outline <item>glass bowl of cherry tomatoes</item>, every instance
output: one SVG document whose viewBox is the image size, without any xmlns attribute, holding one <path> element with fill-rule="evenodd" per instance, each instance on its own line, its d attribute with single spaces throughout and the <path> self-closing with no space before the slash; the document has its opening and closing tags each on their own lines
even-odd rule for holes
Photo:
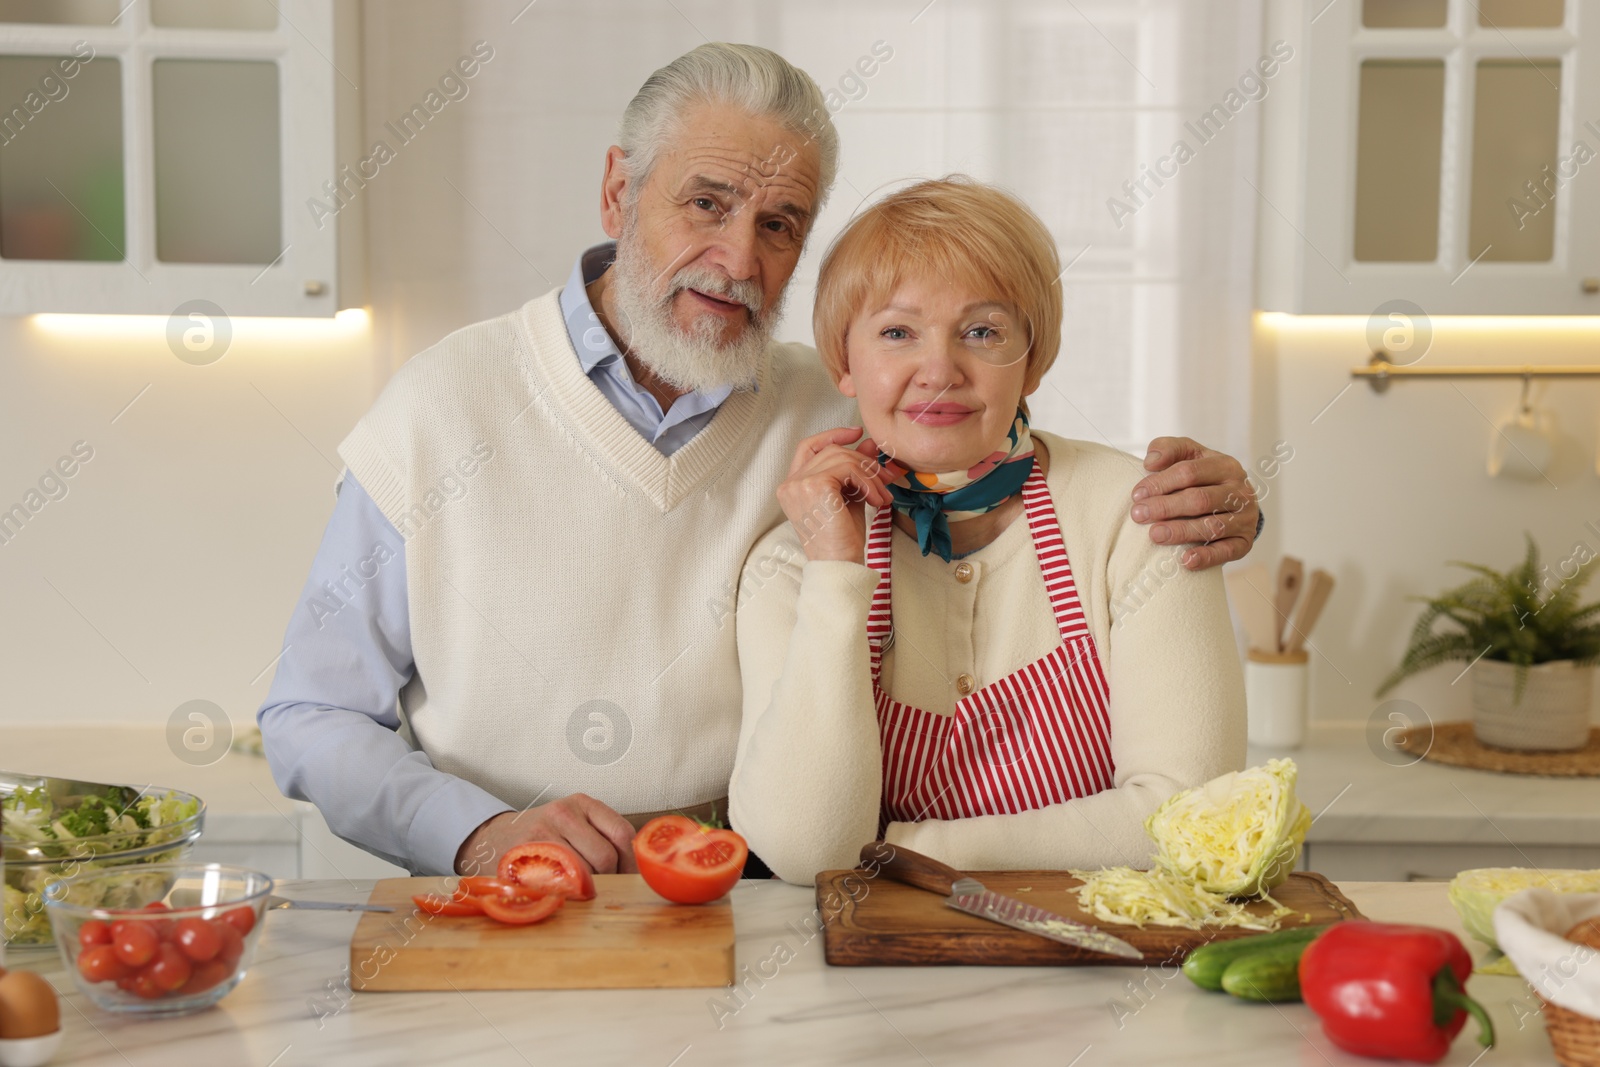
<svg viewBox="0 0 1600 1067">
<path fill-rule="evenodd" d="M 155 864 L 138 867 L 138 884 L 129 891 L 127 872 L 114 869 L 86 872 L 51 884 L 44 892 L 45 906 L 64 965 L 88 999 L 105 1011 L 139 1015 L 172 1015 L 202 1010 L 217 1002 L 238 984 L 250 963 L 274 882 L 264 872 L 218 864 Z M 116 879 L 122 907 L 91 906 L 82 901 L 102 901 L 108 898 L 106 879 Z"/>
</svg>

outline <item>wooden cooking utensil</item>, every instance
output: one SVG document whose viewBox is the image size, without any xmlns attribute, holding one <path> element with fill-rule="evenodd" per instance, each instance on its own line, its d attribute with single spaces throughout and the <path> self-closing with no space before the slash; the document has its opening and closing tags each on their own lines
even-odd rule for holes
<svg viewBox="0 0 1600 1067">
<path fill-rule="evenodd" d="M 1265 651 L 1274 651 L 1276 646 L 1275 614 L 1273 605 L 1271 580 L 1266 564 L 1255 564 L 1227 573 L 1225 580 L 1230 600 L 1242 623 L 1250 646 Z"/>
<path fill-rule="evenodd" d="M 1281 560 L 1278 569 L 1274 600 L 1276 619 L 1275 640 L 1270 651 L 1285 651 L 1284 636 L 1289 626 L 1290 618 L 1303 581 L 1303 563 L 1297 558 L 1285 555 Z"/>
<path fill-rule="evenodd" d="M 1293 619 L 1285 645 L 1285 651 L 1295 652 L 1302 649 L 1325 606 L 1334 585 L 1334 580 L 1328 572 L 1319 568 L 1312 571 Z"/>
</svg>

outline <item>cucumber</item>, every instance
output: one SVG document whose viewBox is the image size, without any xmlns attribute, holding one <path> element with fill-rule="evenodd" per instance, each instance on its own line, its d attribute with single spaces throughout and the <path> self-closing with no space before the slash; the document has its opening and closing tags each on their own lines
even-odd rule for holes
<svg viewBox="0 0 1600 1067">
<path fill-rule="evenodd" d="M 1303 947 L 1333 924 L 1302 926 L 1270 933 L 1211 942 L 1192 951 L 1183 962 L 1181 969 L 1197 986 L 1212 991 L 1223 991 L 1223 977 L 1230 964 L 1246 955 L 1283 945 L 1297 945 Z"/>
<path fill-rule="evenodd" d="M 1301 999 L 1298 966 L 1301 956 L 1312 940 L 1308 939 L 1301 942 L 1284 944 L 1243 955 L 1229 964 L 1222 977 L 1222 988 L 1230 994 L 1244 1000 L 1266 1002 L 1297 1001 Z"/>
</svg>

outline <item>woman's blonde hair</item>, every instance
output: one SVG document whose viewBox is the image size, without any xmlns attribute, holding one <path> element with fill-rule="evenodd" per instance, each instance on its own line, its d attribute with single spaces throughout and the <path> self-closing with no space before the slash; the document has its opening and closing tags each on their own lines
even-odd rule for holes
<svg viewBox="0 0 1600 1067">
<path fill-rule="evenodd" d="M 1026 327 L 1027 341 L 1023 395 L 1032 392 L 1052 364 L 1059 349 L 1063 305 L 1060 262 L 1054 241 L 1039 217 L 1016 196 L 959 174 L 941 179 L 924 181 L 899 191 L 868 207 L 832 243 L 821 265 L 813 318 L 815 340 L 821 359 L 837 381 L 847 368 L 846 337 L 854 316 L 882 305 L 909 276 L 942 279 L 968 285 L 1013 308 Z"/>
</svg>

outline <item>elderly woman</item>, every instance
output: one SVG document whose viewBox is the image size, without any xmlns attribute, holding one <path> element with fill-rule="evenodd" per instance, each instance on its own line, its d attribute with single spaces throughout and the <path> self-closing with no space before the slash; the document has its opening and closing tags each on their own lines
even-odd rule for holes
<svg viewBox="0 0 1600 1067">
<path fill-rule="evenodd" d="M 1126 499 L 1143 473 L 1136 459 L 1107 446 L 1055 436 L 1030 426 L 1026 404 L 1056 357 L 1062 316 L 1061 269 L 1051 236 L 1027 206 L 996 188 L 964 180 L 926 181 L 890 196 L 860 215 L 831 247 L 822 266 L 814 315 L 817 348 L 842 394 L 857 399 L 862 424 L 813 436 L 801 444 L 777 496 L 789 520 L 755 545 L 741 578 L 736 625 L 745 708 L 730 792 L 730 819 L 774 872 L 790 882 L 811 883 L 820 870 L 854 866 L 862 844 L 880 837 L 965 869 L 1056 868 L 1145 863 L 1150 852 L 1142 823 L 1166 796 L 1244 764 L 1243 686 L 1220 572 L 1184 570 L 1176 548 L 1156 546 L 1127 515 Z"/>
</svg>

